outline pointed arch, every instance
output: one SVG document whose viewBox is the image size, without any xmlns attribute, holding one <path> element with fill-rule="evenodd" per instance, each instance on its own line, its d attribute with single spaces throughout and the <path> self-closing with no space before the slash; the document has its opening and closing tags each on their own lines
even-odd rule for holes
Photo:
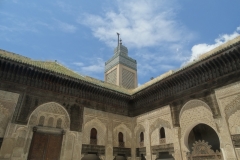
<svg viewBox="0 0 240 160">
<path fill-rule="evenodd" d="M 169 122 L 160 118 L 158 118 L 158 119 L 154 121 L 150 127 L 150 133 L 149 131 L 150 135 L 151 135 L 154 130 L 157 129 L 162 128 L 160 127 L 165 127 L 171 129 L 171 126 Z"/>
<path fill-rule="evenodd" d="M 185 103 L 183 107 L 182 107 L 180 112 L 179 115 L 179 120 L 180 120 L 182 115 L 184 111 L 189 109 L 197 107 L 202 106 L 204 107 L 212 113 L 212 111 L 210 107 L 207 105 L 209 104 L 207 104 L 203 101 L 202 100 L 194 99 L 195 100 L 191 100 Z"/>
<path fill-rule="evenodd" d="M 45 103 L 37 107 L 30 115 L 28 121 L 28 125 L 38 125 L 40 117 L 43 115 L 46 117 L 53 117 L 53 123 L 51 122 L 52 125 L 51 126 L 55 125 L 56 120 L 54 118 L 55 116 L 53 115 L 57 115 L 61 117 L 63 122 L 62 124 L 64 128 L 70 128 L 70 117 L 67 111 L 64 107 L 59 104 L 55 102 L 47 102 L 49 103 Z M 45 117 L 45 121 L 47 120 L 47 125 L 49 119 L 47 119 Z"/>
</svg>

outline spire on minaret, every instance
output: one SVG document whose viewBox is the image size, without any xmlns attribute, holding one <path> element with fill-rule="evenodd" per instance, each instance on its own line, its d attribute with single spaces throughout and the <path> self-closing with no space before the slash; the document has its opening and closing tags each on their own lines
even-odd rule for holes
<svg viewBox="0 0 240 160">
<path fill-rule="evenodd" d="M 118 39 L 118 47 L 119 45 L 119 35 L 120 35 L 117 31 Z"/>
</svg>

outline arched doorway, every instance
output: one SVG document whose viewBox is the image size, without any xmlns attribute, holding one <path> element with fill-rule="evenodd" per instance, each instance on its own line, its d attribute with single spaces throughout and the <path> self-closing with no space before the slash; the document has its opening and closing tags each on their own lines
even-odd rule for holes
<svg viewBox="0 0 240 160">
<path fill-rule="evenodd" d="M 205 159 L 222 159 L 222 156 L 220 152 L 220 141 L 218 136 L 214 129 L 213 129 L 209 126 L 205 124 L 198 124 L 191 130 L 188 136 L 188 148 L 190 152 L 188 155 L 189 159 L 191 160 L 200 158 Z"/>
</svg>

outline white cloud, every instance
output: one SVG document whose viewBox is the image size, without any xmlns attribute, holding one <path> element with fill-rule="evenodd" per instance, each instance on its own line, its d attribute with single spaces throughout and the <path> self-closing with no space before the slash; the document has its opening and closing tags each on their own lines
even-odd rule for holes
<svg viewBox="0 0 240 160">
<path fill-rule="evenodd" d="M 240 35 L 238 32 L 240 29 L 240 27 L 239 27 L 231 34 L 226 34 L 220 35 L 216 40 L 215 38 L 215 43 L 213 44 L 207 44 L 205 43 L 194 45 L 191 50 L 192 52 L 191 56 L 188 61 L 184 63 L 184 65 L 188 63 L 194 61 L 192 60 L 196 60 L 200 57 L 199 56 L 217 47 L 230 40 L 235 38 L 236 37 Z"/>
<path fill-rule="evenodd" d="M 238 28 L 237 26 L 237 31 L 240 31 L 240 25 Z"/>
<path fill-rule="evenodd" d="M 118 11 L 106 11 L 104 16 L 100 16 L 96 15 L 86 14 L 84 18 L 78 19 L 78 23 L 84 24 L 88 26 L 92 29 L 93 35 L 103 41 L 107 44 L 112 47 L 116 46 L 116 32 L 120 32 L 124 44 L 127 44 L 128 47 L 144 47 L 159 46 L 160 43 L 169 42 L 176 42 L 181 41 L 182 37 L 186 38 L 188 34 L 184 35 L 185 31 L 184 27 L 176 21 L 175 22 L 174 15 L 175 15 L 174 10 L 178 4 L 175 0 L 174 3 L 167 0 L 161 0 L 157 1 L 151 0 L 134 0 L 130 1 L 124 0 L 117 0 Z"/>
<path fill-rule="evenodd" d="M 103 59 L 101 58 L 94 58 L 94 60 L 93 58 L 91 62 L 90 60 L 90 63 L 78 62 L 73 63 L 74 65 L 80 67 L 77 70 L 82 74 L 87 75 L 91 75 L 101 73 L 101 74 L 104 73 L 104 64 L 105 64 Z M 89 62 L 89 60 L 89 59 L 85 61 L 88 62 Z"/>
</svg>

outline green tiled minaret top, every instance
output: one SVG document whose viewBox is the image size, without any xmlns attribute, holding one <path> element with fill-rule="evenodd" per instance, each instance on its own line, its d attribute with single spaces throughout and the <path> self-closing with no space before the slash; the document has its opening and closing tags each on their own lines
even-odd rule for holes
<svg viewBox="0 0 240 160">
<path fill-rule="evenodd" d="M 137 61 L 133 59 L 128 56 L 128 51 L 127 47 L 126 47 L 122 44 L 122 40 L 121 39 L 119 44 L 118 42 L 118 46 L 114 49 L 114 56 L 105 63 L 105 72 L 106 72 L 118 64 L 121 64 L 126 66 L 134 70 L 137 70 Z"/>
</svg>

